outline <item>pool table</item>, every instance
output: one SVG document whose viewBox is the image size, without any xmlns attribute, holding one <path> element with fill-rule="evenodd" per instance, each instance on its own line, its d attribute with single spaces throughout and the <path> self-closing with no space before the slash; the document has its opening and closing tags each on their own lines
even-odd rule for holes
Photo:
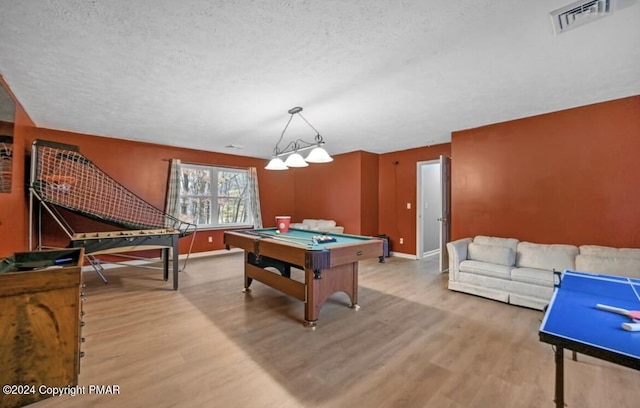
<svg viewBox="0 0 640 408">
<path fill-rule="evenodd" d="M 317 231 L 291 229 L 287 232 L 279 233 L 275 227 L 249 230 L 224 232 L 224 242 L 227 248 L 235 247 L 244 249 L 245 254 L 244 265 L 244 292 L 250 292 L 251 281 L 256 280 L 283 292 L 305 303 L 304 315 L 305 327 L 315 329 L 321 306 L 334 293 L 342 291 L 349 296 L 352 308 L 358 310 L 358 261 L 378 257 L 382 263 L 387 242 L 384 238 L 353 235 L 321 233 Z M 304 283 L 291 278 L 291 266 L 304 271 Z M 324 236 L 329 242 L 314 242 L 314 237 Z M 266 269 L 267 267 L 275 268 L 279 274 Z"/>
</svg>

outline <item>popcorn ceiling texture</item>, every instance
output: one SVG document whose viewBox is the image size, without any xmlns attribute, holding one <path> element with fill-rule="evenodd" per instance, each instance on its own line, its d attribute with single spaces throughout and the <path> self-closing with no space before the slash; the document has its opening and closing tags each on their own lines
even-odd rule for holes
<svg viewBox="0 0 640 408">
<path fill-rule="evenodd" d="M 12 123 L 14 122 L 15 109 L 13 100 L 1 85 L 0 87 L 0 121 Z"/>
<path fill-rule="evenodd" d="M 640 94 L 640 3 L 620 0 L 618 10 L 611 16 L 555 36 L 547 13 L 570 2 L 556 0 L 543 2 L 392 0 L 309 1 L 113 0 L 0 0 L 0 73 L 37 126 L 141 141 L 268 158 L 288 118 L 287 109 L 302 105 L 304 117 L 324 135 L 330 154 L 360 150 L 381 153 L 450 141 L 452 131 Z M 311 140 L 314 134 L 306 125 L 293 121 L 286 137 Z M 229 144 L 244 146 L 241 150 L 225 148 Z"/>
</svg>

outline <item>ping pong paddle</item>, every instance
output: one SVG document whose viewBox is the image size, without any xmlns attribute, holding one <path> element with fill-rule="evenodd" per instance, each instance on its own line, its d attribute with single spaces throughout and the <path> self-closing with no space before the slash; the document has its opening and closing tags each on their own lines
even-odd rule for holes
<svg viewBox="0 0 640 408">
<path fill-rule="evenodd" d="M 623 329 L 629 331 L 640 331 L 640 323 L 623 323 L 622 326 Z"/>
<path fill-rule="evenodd" d="M 640 311 L 630 311 L 626 309 L 619 308 L 602 304 L 597 304 L 596 307 L 601 310 L 607 311 L 623 315 L 628 317 L 632 319 L 635 323 L 640 323 Z"/>
</svg>

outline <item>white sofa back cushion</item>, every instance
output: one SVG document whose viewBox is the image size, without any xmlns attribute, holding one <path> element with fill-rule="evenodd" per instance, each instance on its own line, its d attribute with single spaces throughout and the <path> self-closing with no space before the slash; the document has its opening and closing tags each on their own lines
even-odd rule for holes
<svg viewBox="0 0 640 408">
<path fill-rule="evenodd" d="M 566 269 L 575 269 L 575 259 L 578 254 L 578 246 L 559 244 L 539 244 L 527 242 L 520 242 L 517 247 L 516 258 L 517 267 L 562 271 Z"/>
<path fill-rule="evenodd" d="M 505 238 L 499 237 L 483 236 L 479 235 L 479 236 L 474 237 L 473 242 L 478 244 L 487 245 L 491 245 L 504 247 L 511 248 L 515 252 L 517 248 L 518 240 L 513 238 Z"/>
<path fill-rule="evenodd" d="M 625 257 L 612 257 L 589 255 L 583 255 L 581 254 L 576 257 L 576 270 L 586 272 L 598 273 L 616 275 L 629 277 L 640 278 L 640 259 Z"/>
<path fill-rule="evenodd" d="M 513 249 L 507 247 L 495 245 L 486 245 L 473 242 L 468 245 L 468 252 L 467 256 L 469 260 L 481 261 L 493 264 L 508 266 L 513 266 L 515 263 L 515 253 Z"/>
<path fill-rule="evenodd" d="M 317 225 L 318 220 L 314 219 L 303 219 L 302 223 L 308 225 L 311 229 L 318 226 Z"/>
<path fill-rule="evenodd" d="M 628 258 L 640 260 L 640 248 L 616 248 L 603 246 L 593 245 L 583 245 L 579 247 L 579 251 L 581 255 L 600 256 L 606 257 L 621 258 Z"/>
<path fill-rule="evenodd" d="M 319 228 L 327 228 L 334 227 L 336 226 L 336 222 L 333 220 L 328 220 L 318 219 L 316 225 Z"/>
<path fill-rule="evenodd" d="M 290 228 L 298 229 L 309 230 L 310 228 L 308 224 L 300 223 L 290 223 Z"/>
</svg>

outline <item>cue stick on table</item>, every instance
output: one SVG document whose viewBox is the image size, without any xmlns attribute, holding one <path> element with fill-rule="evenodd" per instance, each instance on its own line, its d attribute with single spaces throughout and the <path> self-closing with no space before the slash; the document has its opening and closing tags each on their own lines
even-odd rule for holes
<svg viewBox="0 0 640 408">
<path fill-rule="evenodd" d="M 277 235 L 267 234 L 257 232 L 253 232 L 246 231 L 245 233 L 258 236 L 262 238 L 270 238 L 300 245 L 304 245 L 306 247 L 313 246 L 313 240 L 300 237 L 286 237 Z M 311 241 L 307 243 L 304 243 L 297 240 Z"/>
<path fill-rule="evenodd" d="M 307 242 L 307 241 L 313 243 L 313 238 L 309 238 L 290 236 L 284 236 L 280 234 L 276 234 L 271 237 L 278 237 L 287 239 L 296 240 L 300 241 Z"/>
<path fill-rule="evenodd" d="M 303 245 L 307 247 L 313 246 L 313 242 L 311 240 L 307 240 L 311 242 L 302 242 L 291 237 L 274 236 L 270 236 L 266 238 L 270 238 L 300 245 Z"/>
</svg>

